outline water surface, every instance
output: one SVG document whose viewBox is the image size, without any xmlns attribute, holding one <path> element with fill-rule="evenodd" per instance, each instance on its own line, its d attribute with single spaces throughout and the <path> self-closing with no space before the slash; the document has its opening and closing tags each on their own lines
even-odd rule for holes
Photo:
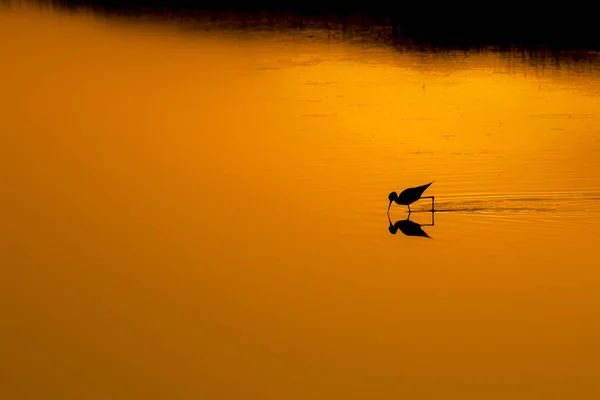
<svg viewBox="0 0 600 400">
<path fill-rule="evenodd" d="M 213 399 L 400 398 L 598 398 L 600 345 L 600 256 L 596 248 L 600 233 L 600 66 L 592 56 L 578 60 L 494 52 L 421 52 L 341 39 L 322 31 L 275 32 L 208 29 L 180 30 L 177 25 L 19 8 L 0 8 L 0 120 L 0 218 L 1 392 L 6 399 L 195 398 Z M 421 227 L 431 238 L 389 234 L 389 224 L 408 217 L 405 208 L 394 204 L 387 218 L 387 193 L 435 181 L 425 194 L 436 197 L 435 225 Z M 424 200 L 414 204 L 411 222 L 431 224 L 430 202 Z"/>
</svg>

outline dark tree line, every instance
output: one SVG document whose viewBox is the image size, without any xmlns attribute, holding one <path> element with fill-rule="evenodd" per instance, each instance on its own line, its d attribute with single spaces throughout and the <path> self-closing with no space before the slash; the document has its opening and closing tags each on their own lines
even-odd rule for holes
<svg viewBox="0 0 600 400">
<path fill-rule="evenodd" d="M 275 18 L 283 15 L 300 20 L 336 17 L 341 24 L 350 21 L 362 21 L 367 24 L 389 27 L 393 35 L 407 37 L 419 42 L 435 44 L 442 46 L 495 46 L 520 45 L 594 50 L 600 48 L 600 27 L 592 3 L 574 2 L 561 4 L 559 8 L 547 3 L 544 7 L 522 6 L 517 4 L 488 2 L 469 6 L 452 2 L 441 3 L 396 1 L 383 0 L 335 2 L 285 1 L 255 1 L 250 5 L 238 1 L 194 0 L 39 0 L 40 4 L 49 4 L 56 7 L 72 8 L 85 7 L 101 12 L 125 15 L 147 14 L 176 16 L 203 15 L 209 13 L 224 13 L 267 14 Z"/>
</svg>

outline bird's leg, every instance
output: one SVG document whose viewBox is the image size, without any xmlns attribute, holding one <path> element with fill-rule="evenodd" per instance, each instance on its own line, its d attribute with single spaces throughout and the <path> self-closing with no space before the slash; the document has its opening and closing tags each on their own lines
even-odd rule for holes
<svg viewBox="0 0 600 400">
<path fill-rule="evenodd" d="M 409 213 L 410 215 L 411 212 L 410 205 L 407 205 Z"/>
<path fill-rule="evenodd" d="M 421 198 L 421 199 L 430 198 L 432 199 L 432 207 L 431 212 L 434 212 L 435 211 L 434 206 L 434 196 L 424 196 L 422 197 Z"/>
</svg>

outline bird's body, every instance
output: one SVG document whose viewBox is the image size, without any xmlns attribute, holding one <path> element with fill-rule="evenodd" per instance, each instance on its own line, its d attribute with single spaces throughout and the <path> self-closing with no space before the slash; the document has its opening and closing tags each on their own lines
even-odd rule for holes
<svg viewBox="0 0 600 400">
<path fill-rule="evenodd" d="M 406 205 L 410 213 L 410 204 L 420 199 L 425 190 L 430 186 L 433 182 L 428 183 L 428 184 L 416 187 L 406 189 L 399 194 L 398 196 L 396 192 L 391 192 L 388 198 L 390 202 L 388 208 L 388 213 L 393 201 L 400 205 Z M 426 198 L 432 198 L 432 210 L 433 212 L 434 200 L 434 196 L 427 196 Z"/>
</svg>

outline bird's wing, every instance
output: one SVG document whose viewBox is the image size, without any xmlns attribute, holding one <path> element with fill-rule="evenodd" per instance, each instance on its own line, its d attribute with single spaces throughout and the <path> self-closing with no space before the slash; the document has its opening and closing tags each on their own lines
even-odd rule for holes
<svg viewBox="0 0 600 400">
<path fill-rule="evenodd" d="M 412 188 L 407 189 L 402 193 L 416 197 L 416 198 L 420 197 L 423 193 L 433 182 L 428 183 L 428 184 Z"/>
</svg>

